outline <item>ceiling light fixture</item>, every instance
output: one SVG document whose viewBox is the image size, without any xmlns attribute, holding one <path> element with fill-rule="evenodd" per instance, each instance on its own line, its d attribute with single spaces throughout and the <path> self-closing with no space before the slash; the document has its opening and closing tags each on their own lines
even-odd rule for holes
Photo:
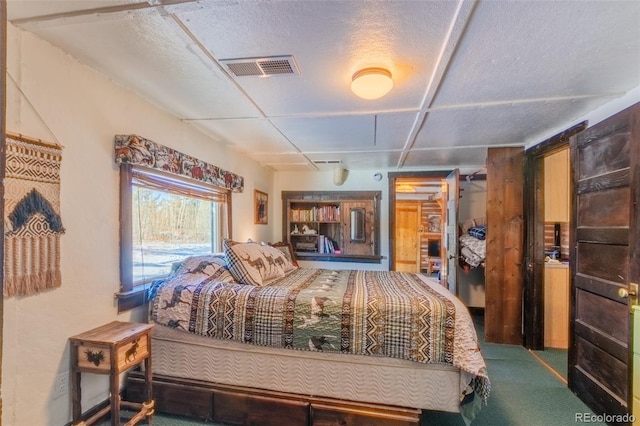
<svg viewBox="0 0 640 426">
<path fill-rule="evenodd" d="M 407 183 L 401 183 L 396 185 L 396 192 L 401 193 L 412 193 L 416 192 L 415 187 Z"/>
<path fill-rule="evenodd" d="M 334 178 L 334 184 L 337 186 L 341 186 L 345 181 L 348 175 L 348 170 L 343 167 L 342 165 L 339 165 L 334 168 L 333 180 Z"/>
<path fill-rule="evenodd" d="M 352 77 L 351 90 L 358 96 L 364 99 L 371 100 L 379 98 L 387 94 L 393 86 L 392 74 L 388 70 L 381 68 L 367 68 L 356 72 Z"/>
</svg>

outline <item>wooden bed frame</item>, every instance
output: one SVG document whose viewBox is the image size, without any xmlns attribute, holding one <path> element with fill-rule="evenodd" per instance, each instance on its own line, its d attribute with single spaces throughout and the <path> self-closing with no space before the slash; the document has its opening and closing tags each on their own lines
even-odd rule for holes
<svg viewBox="0 0 640 426">
<path fill-rule="evenodd" d="M 156 409 L 160 412 L 229 424 L 242 425 L 280 426 L 284 425 L 299 426 L 324 426 L 335 425 L 368 426 L 372 424 L 379 426 L 419 426 L 422 410 L 410 408 L 355 402 L 328 398 L 271 391 L 267 390 L 218 384 L 198 380 L 178 378 L 160 375 L 153 375 L 153 396 L 156 403 Z M 144 372 L 132 371 L 127 376 L 125 391 L 125 397 L 132 401 L 144 400 Z"/>
</svg>

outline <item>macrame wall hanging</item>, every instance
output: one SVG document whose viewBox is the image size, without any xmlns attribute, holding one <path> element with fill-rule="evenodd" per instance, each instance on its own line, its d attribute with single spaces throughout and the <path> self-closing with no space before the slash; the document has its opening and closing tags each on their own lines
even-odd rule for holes
<svg viewBox="0 0 640 426">
<path fill-rule="evenodd" d="M 135 135 L 115 135 L 115 160 L 117 164 L 127 163 L 134 165 L 140 165 L 194 179 L 236 192 L 243 192 L 244 186 L 244 179 L 240 176 L 198 159 L 139 136 Z"/>
<path fill-rule="evenodd" d="M 60 216 L 60 184 L 61 146 L 14 135 L 7 135 L 5 143 L 4 214 L 5 242 L 4 296 L 29 295 L 61 286 L 60 259 L 60 238 L 64 231 Z"/>
</svg>

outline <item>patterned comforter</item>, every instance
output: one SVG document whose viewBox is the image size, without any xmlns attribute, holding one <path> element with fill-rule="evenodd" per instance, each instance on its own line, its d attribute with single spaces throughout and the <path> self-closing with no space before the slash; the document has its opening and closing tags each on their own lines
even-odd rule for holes
<svg viewBox="0 0 640 426">
<path fill-rule="evenodd" d="M 213 338 L 228 339 L 253 344 L 300 350 L 334 352 L 399 358 L 424 363 L 453 365 L 473 375 L 472 389 L 486 402 L 490 386 L 473 324 L 466 308 L 436 281 L 414 274 L 383 271 L 339 271 L 299 268 L 269 285 L 258 286 L 218 281 L 213 277 L 202 274 L 188 274 L 178 275 L 157 284 L 153 289 L 152 320 L 159 324 Z"/>
</svg>

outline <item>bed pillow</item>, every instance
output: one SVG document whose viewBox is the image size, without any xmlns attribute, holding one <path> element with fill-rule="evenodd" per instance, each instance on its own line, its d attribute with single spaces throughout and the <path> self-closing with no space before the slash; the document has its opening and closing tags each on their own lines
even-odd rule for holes
<svg viewBox="0 0 640 426">
<path fill-rule="evenodd" d="M 485 226 L 485 228 L 487 224 L 486 217 L 481 217 L 479 218 L 474 218 L 475 226 Z"/>
<path fill-rule="evenodd" d="M 469 235 L 480 240 L 485 240 L 486 236 L 486 227 L 484 226 L 476 226 L 469 229 L 468 232 Z"/>
<path fill-rule="evenodd" d="M 281 251 L 285 256 L 289 260 L 293 266 L 297 267 L 299 266 L 292 247 L 291 243 L 281 242 L 275 243 L 269 243 L 269 246 L 273 247 Z"/>
<path fill-rule="evenodd" d="M 219 254 L 200 255 L 188 257 L 178 265 L 173 275 L 196 274 L 203 274 L 214 278 L 215 281 L 228 282 L 237 282 L 233 276 L 229 271 L 227 267 L 227 261 L 225 255 L 221 253 Z"/>
<path fill-rule="evenodd" d="M 283 277 L 296 268 L 286 257 L 281 251 L 273 247 L 252 242 L 246 243 L 238 243 L 227 239 L 223 244 L 228 264 L 228 268 L 231 273 L 238 282 L 245 284 L 261 286 L 269 284 L 278 279 Z"/>
<path fill-rule="evenodd" d="M 473 219 L 470 219 L 466 220 L 460 224 L 460 230 L 462 234 L 466 234 L 472 227 L 476 226 L 475 220 Z"/>
</svg>

